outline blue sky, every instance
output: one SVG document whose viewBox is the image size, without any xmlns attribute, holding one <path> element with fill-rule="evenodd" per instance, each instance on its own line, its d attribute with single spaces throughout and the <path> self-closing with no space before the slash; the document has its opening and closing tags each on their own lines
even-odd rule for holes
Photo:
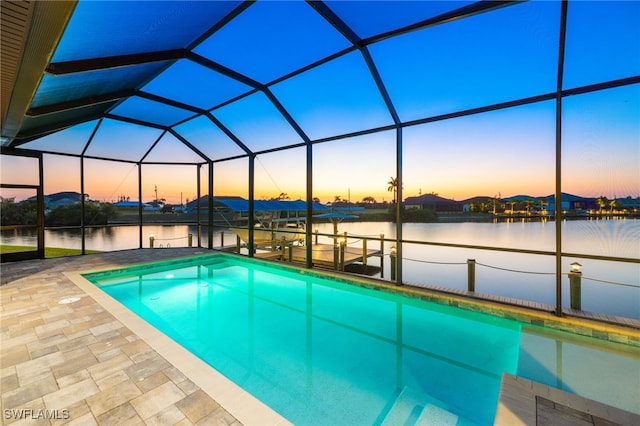
<svg viewBox="0 0 640 426">
<path fill-rule="evenodd" d="M 366 47 L 401 121 L 406 122 L 547 93 L 556 90 L 560 10 L 560 1 L 533 1 L 387 38 Z M 477 195 L 548 195 L 555 190 L 555 101 L 550 101 L 404 128 L 403 176 L 405 196 L 434 192 L 449 198 L 461 199 Z M 640 90 L 638 84 L 563 99 L 562 130 L 563 191 L 589 196 L 640 196 Z M 263 84 L 350 47 L 350 42 L 305 2 L 257 2 L 195 48 L 194 52 Z M 211 16 L 222 16 L 234 6 L 227 3 L 162 2 L 165 11 L 154 8 L 150 2 L 80 2 L 71 22 L 53 60 L 77 59 L 81 55 L 120 54 L 185 45 L 210 24 Z M 268 88 L 311 141 L 393 124 L 391 115 L 361 53 L 356 49 Z M 265 94 L 220 73 L 183 58 L 142 87 L 143 91 L 207 109 L 235 98 L 235 102 L 213 109 L 210 113 L 255 152 L 303 142 Z M 640 75 L 640 2 L 568 2 L 564 89 Z M 395 131 L 314 144 L 314 195 L 328 202 L 338 195 L 358 200 L 366 196 L 391 200 L 386 183 L 395 173 Z M 169 133 L 105 119 L 86 154 L 138 161 L 154 145 L 146 161 L 200 161 Z M 112 113 L 167 126 L 194 117 L 174 129 L 214 161 L 243 154 L 242 150 L 207 117 L 134 97 L 115 108 Z M 362 39 L 437 15 L 467 2 L 326 2 Z M 293 198 L 305 198 L 306 150 L 299 149 L 259 155 L 256 164 L 256 197 L 270 197 L 285 191 Z M 195 166 L 180 166 L 164 172 L 145 165 L 143 174 L 144 198 L 158 185 L 172 202 L 195 194 Z M 121 193 L 137 198 L 137 171 L 130 176 L 131 166 L 93 160 L 98 178 L 86 192 L 102 200 Z M 247 160 L 234 160 L 228 164 L 215 163 L 215 190 L 221 195 L 246 195 Z M 25 146 L 79 154 L 96 122 L 68 129 Z M 79 167 L 51 156 L 45 171 L 50 193 L 78 186 Z M 73 80 L 93 89 L 105 78 L 104 72 L 74 74 Z M 47 93 L 62 95 L 58 82 L 47 75 L 36 98 L 43 103 Z M 170 16 L 188 17 L 193 20 L 189 28 L 169 26 Z M 117 31 L 133 24 L 139 25 L 124 41 Z M 112 71 L 133 77 L 140 70 L 134 66 Z M 20 173 L 3 164 L 3 182 Z M 144 11 L 146 18 L 135 22 L 136 11 Z M 107 12 L 111 23 L 103 21 Z"/>
</svg>

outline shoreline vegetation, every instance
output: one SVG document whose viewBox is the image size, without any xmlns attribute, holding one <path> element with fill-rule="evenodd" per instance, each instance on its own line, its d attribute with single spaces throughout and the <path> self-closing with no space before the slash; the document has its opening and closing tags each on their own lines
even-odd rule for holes
<svg viewBox="0 0 640 426">
<path fill-rule="evenodd" d="M 45 247 L 45 258 L 62 257 L 78 255 L 82 254 L 82 251 L 79 249 L 59 248 L 53 247 Z M 6 245 L 2 244 L 0 247 L 0 254 L 5 254 L 29 251 L 34 251 L 38 248 L 34 246 L 28 246 Z M 99 253 L 102 251 L 92 250 L 86 250 L 87 254 L 95 253 Z"/>
<path fill-rule="evenodd" d="M 61 205 L 45 210 L 44 227 L 102 226 L 107 225 L 151 224 L 208 224 L 208 209 L 201 200 L 177 208 L 171 205 L 165 205 L 161 208 L 140 211 L 138 202 L 127 202 L 122 207 L 116 204 L 88 202 L 82 206 L 80 202 Z M 463 205 L 427 193 L 422 201 L 438 199 L 438 202 L 417 205 L 403 201 L 400 212 L 403 223 L 497 222 L 504 221 L 540 221 L 555 220 L 552 208 L 541 208 L 532 202 L 511 201 L 498 203 L 498 198 L 492 203 L 471 203 Z M 603 198 L 596 208 L 581 201 L 562 212 L 562 220 L 588 219 L 640 218 L 640 210 L 635 203 L 623 205 L 617 201 L 613 203 L 605 203 Z M 353 216 L 344 218 L 344 222 L 396 222 L 396 203 L 381 204 L 336 202 L 327 207 L 333 212 Z M 1 199 L 0 220 L 3 230 L 18 226 L 33 226 L 37 223 L 36 200 L 27 200 L 17 203 L 12 198 Z M 248 222 L 247 211 L 233 210 L 222 203 L 214 208 L 214 227 L 246 226 Z M 256 211 L 256 219 L 260 221 L 264 219 L 269 223 L 273 220 L 283 223 L 287 221 L 323 223 L 329 220 L 315 217 L 312 221 L 305 218 L 304 211 L 286 211 L 278 204 L 277 211 Z M 238 197 L 231 197 L 236 201 L 245 201 Z M 319 210 L 315 213 L 323 213 L 328 210 Z M 201 209 L 200 217 L 197 210 Z"/>
<path fill-rule="evenodd" d="M 507 213 L 457 212 L 437 212 L 430 210 L 406 209 L 403 215 L 403 222 L 422 223 L 488 222 L 517 220 L 519 221 L 539 221 L 554 220 L 554 216 L 546 214 Z M 149 212 L 145 211 L 142 218 L 143 224 L 162 223 L 197 223 L 197 213 L 171 213 Z M 395 214 L 391 213 L 386 209 L 366 209 L 356 211 L 342 210 L 340 211 L 358 216 L 357 218 L 344 219 L 343 222 L 395 222 Z M 597 213 L 577 212 L 567 212 L 561 217 L 567 220 L 624 218 L 639 219 L 640 215 L 629 212 L 612 213 L 608 212 Z M 138 224 L 139 215 L 130 211 L 121 211 L 117 217 L 108 221 L 109 225 L 126 224 Z M 222 226 L 226 225 L 235 226 L 239 224 L 237 219 L 233 215 L 216 213 L 214 220 L 214 226 Z M 202 223 L 207 221 L 207 213 L 203 212 L 200 219 Z M 327 219 L 313 219 L 317 223 L 327 222 Z"/>
</svg>

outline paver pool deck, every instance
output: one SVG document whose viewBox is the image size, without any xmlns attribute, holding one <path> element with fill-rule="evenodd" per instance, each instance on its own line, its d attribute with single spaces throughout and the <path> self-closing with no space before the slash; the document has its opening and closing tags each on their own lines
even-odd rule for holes
<svg viewBox="0 0 640 426">
<path fill-rule="evenodd" d="M 131 250 L 72 257 L 9 263 L 1 266 L 0 309 L 0 424 L 75 425 L 137 425 L 285 425 L 288 421 L 93 286 L 76 279 L 81 272 L 114 268 L 205 253 L 207 249 L 189 248 Z M 590 424 L 640 424 L 640 416 L 578 398 L 580 405 L 573 410 L 579 414 L 598 408 L 597 415 L 567 416 L 567 401 L 558 401 L 563 392 L 505 378 L 496 420 L 496 424 L 530 424 L 535 413 L 549 424 L 571 424 L 577 418 Z"/>
</svg>

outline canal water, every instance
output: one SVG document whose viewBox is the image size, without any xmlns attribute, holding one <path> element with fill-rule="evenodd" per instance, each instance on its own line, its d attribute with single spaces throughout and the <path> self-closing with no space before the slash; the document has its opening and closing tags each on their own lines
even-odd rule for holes
<svg viewBox="0 0 640 426">
<path fill-rule="evenodd" d="M 554 256 L 405 243 L 403 247 L 403 281 L 418 285 L 440 286 L 464 291 L 467 287 L 467 259 L 476 260 L 475 285 L 477 292 L 555 305 L 556 282 Z M 553 252 L 555 248 L 555 222 L 512 221 L 508 222 L 418 223 L 403 224 L 403 240 L 408 241 L 446 243 Z M 640 263 L 596 260 L 578 256 L 562 258 L 562 272 L 570 271 L 570 264 L 577 261 L 582 265 L 582 310 L 640 319 Z M 640 220 L 627 219 L 607 220 L 579 220 L 562 222 L 562 252 L 578 255 L 606 256 L 629 259 L 640 259 Z M 118 226 L 87 229 L 86 250 L 108 251 L 139 248 L 139 226 Z M 387 222 L 345 222 L 338 225 L 339 234 L 348 233 L 347 245 L 359 248 L 366 237 L 368 249 L 381 249 L 380 234 L 387 240 L 393 240 L 396 236 L 395 224 Z M 189 234 L 193 234 L 193 245 L 198 244 L 197 227 L 188 225 L 173 225 L 169 226 L 145 225 L 142 230 L 144 247 L 149 247 L 149 236 L 154 235 L 155 247 L 187 247 Z M 47 247 L 81 248 L 80 230 L 46 230 L 45 241 Z M 2 244 L 23 245 L 35 245 L 35 234 L 22 230 L 2 231 Z M 236 238 L 232 231 L 215 228 L 213 247 L 235 244 Z M 389 254 L 394 241 L 387 241 L 382 246 L 385 254 L 382 265 L 384 278 L 389 278 L 390 264 Z M 569 307 L 569 281 L 566 275 L 562 277 L 563 307 Z M 333 234 L 333 225 L 329 223 L 313 225 L 322 234 Z M 201 245 L 208 245 L 206 228 L 202 228 Z M 380 266 L 380 258 L 370 258 L 369 265 Z M 331 243 L 331 238 L 320 235 L 319 243 Z"/>
</svg>

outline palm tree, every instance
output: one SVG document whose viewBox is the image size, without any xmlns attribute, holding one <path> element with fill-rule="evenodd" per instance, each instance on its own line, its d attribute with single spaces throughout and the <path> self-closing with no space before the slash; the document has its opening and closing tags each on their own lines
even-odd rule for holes
<svg viewBox="0 0 640 426">
<path fill-rule="evenodd" d="M 615 199 L 608 201 L 608 203 L 610 208 L 612 213 L 613 213 L 614 210 L 616 210 L 620 208 L 620 203 Z"/>
<path fill-rule="evenodd" d="M 531 209 L 535 202 L 533 199 L 526 199 L 525 201 L 524 199 L 525 208 L 528 215 L 531 213 Z"/>
<path fill-rule="evenodd" d="M 388 190 L 389 192 L 393 191 L 393 203 L 396 203 L 396 198 L 398 183 L 397 178 L 391 177 L 390 176 L 390 181 L 387 182 L 388 186 Z"/>
<path fill-rule="evenodd" d="M 269 200 L 289 200 L 290 198 L 287 193 L 281 192 L 277 197 L 273 197 Z"/>
<path fill-rule="evenodd" d="M 603 208 L 609 204 L 609 202 L 608 198 L 604 196 L 601 196 L 597 198 L 597 203 L 600 209 L 601 212 Z"/>
</svg>

